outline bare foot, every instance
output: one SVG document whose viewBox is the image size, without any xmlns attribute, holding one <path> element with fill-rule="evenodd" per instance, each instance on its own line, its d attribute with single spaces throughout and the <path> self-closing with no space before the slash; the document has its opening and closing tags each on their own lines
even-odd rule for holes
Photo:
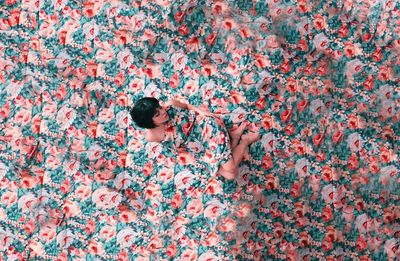
<svg viewBox="0 0 400 261">
<path fill-rule="evenodd" d="M 243 122 L 238 126 L 231 129 L 229 133 L 231 138 L 231 146 L 234 147 L 237 145 L 244 131 L 248 125 L 248 122 L 246 121 L 244 122 Z"/>
<path fill-rule="evenodd" d="M 243 158 L 243 160 L 248 161 L 250 161 L 251 157 L 250 159 L 250 153 L 249 148 L 250 147 L 246 146 Z"/>
<path fill-rule="evenodd" d="M 242 141 L 248 144 L 249 145 L 260 139 L 260 135 L 257 133 L 252 132 L 248 133 L 244 135 L 242 135 Z"/>
</svg>

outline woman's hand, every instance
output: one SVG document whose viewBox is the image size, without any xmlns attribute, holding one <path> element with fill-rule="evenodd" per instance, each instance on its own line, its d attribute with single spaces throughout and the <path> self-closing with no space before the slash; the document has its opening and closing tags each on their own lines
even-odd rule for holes
<svg viewBox="0 0 400 261">
<path fill-rule="evenodd" d="M 210 117 L 216 117 L 216 115 L 210 112 L 206 111 L 196 108 L 193 110 L 201 116 Z"/>
</svg>

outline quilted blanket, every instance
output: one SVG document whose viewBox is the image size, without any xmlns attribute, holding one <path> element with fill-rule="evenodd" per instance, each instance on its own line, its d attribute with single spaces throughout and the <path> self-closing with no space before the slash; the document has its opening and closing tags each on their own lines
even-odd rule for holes
<svg viewBox="0 0 400 261">
<path fill-rule="evenodd" d="M 400 175 L 399 171 L 400 97 L 400 2 L 391 0 L 298 0 L 244 0 L 232 1 L 210 0 L 114 0 L 110 1 L 92 0 L 0 0 L 0 260 L 396 260 L 400 254 Z M 145 142 L 142 129 L 135 127 L 129 116 L 129 110 L 136 100 L 150 95 L 164 101 L 177 98 L 215 113 L 228 128 L 246 120 L 250 122 L 249 129 L 260 131 L 261 139 L 250 147 L 249 156 L 241 163 L 239 176 L 231 181 L 217 175 L 209 165 L 199 162 L 197 153 L 183 154 L 165 153 L 160 144 Z"/>
</svg>

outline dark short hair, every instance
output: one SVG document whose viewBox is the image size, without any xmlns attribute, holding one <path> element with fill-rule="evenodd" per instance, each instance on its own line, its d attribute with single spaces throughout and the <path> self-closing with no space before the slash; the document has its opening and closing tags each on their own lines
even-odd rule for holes
<svg viewBox="0 0 400 261">
<path fill-rule="evenodd" d="M 130 114 L 132 119 L 139 127 L 148 129 L 155 128 L 156 126 L 153 121 L 153 117 L 156 113 L 157 109 L 161 107 L 158 100 L 155 98 L 149 97 L 145 97 L 136 102 L 132 109 L 131 108 Z"/>
</svg>

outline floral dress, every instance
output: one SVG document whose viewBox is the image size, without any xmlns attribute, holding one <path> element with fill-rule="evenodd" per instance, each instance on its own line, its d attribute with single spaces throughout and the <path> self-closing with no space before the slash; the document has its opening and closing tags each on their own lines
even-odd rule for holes
<svg viewBox="0 0 400 261">
<path fill-rule="evenodd" d="M 186 163 L 187 160 L 193 160 L 193 155 L 197 160 L 201 161 L 209 167 L 212 171 L 212 175 L 215 175 L 220 165 L 222 165 L 229 161 L 232 157 L 232 155 L 229 136 L 222 120 L 217 118 L 198 115 L 193 111 L 170 106 L 167 111 L 170 119 L 165 128 L 165 136 L 163 144 L 167 146 L 172 150 L 177 150 L 177 159 Z"/>
<path fill-rule="evenodd" d="M 154 171 L 147 181 L 143 199 L 145 204 L 144 218 L 149 227 L 147 247 L 150 251 L 150 256 L 156 259 L 161 258 L 172 258 L 179 255 L 181 260 L 231 260 L 227 241 L 223 233 L 234 227 L 233 219 L 225 220 L 231 210 L 227 197 L 223 190 L 224 179 L 216 175 L 219 165 L 228 161 L 231 156 L 229 137 L 222 122 L 208 117 L 201 117 L 192 111 L 171 107 L 167 111 L 171 120 L 166 125 L 164 141 L 149 150 L 159 152 L 149 157 L 155 161 L 153 165 Z"/>
</svg>

